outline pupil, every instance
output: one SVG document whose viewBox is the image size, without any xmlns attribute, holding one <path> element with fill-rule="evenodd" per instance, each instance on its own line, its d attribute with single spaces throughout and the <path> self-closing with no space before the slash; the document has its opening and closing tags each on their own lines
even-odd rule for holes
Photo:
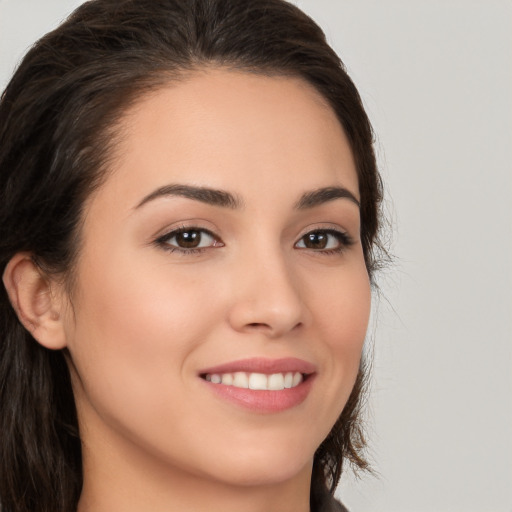
<svg viewBox="0 0 512 512">
<path fill-rule="evenodd" d="M 184 231 L 176 235 L 176 239 L 177 243 L 180 247 L 187 248 L 196 248 L 199 244 L 201 239 L 201 235 L 199 231 Z"/>
<path fill-rule="evenodd" d="M 325 233 L 311 233 L 306 236 L 305 246 L 309 248 L 318 249 L 322 249 L 326 247 L 327 243 L 327 237 Z"/>
</svg>

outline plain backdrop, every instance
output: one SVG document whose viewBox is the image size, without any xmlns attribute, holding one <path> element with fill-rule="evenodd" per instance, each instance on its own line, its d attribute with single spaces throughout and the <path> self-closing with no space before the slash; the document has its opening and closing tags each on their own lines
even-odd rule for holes
<svg viewBox="0 0 512 512">
<path fill-rule="evenodd" d="M 380 277 L 381 297 L 376 299 L 370 337 L 374 354 L 374 375 L 368 414 L 371 455 L 378 477 L 343 475 L 338 492 L 352 512 L 512 512 L 512 1 L 501 0 L 296 0 L 323 28 L 358 86 L 375 129 L 377 153 L 386 191 L 386 212 L 392 223 L 394 261 Z M 3 90 L 14 67 L 31 43 L 62 20 L 81 1 L 65 0 L 0 0 L 0 86 Z"/>
</svg>

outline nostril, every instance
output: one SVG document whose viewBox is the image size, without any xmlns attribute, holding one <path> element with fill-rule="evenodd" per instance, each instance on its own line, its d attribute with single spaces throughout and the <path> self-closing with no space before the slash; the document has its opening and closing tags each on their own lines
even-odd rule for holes
<svg viewBox="0 0 512 512">
<path fill-rule="evenodd" d="M 269 333 L 274 331 L 274 329 L 271 324 L 263 322 L 251 322 L 253 323 L 248 323 L 246 326 L 247 330 L 252 331 L 260 331 L 265 333 Z"/>
</svg>

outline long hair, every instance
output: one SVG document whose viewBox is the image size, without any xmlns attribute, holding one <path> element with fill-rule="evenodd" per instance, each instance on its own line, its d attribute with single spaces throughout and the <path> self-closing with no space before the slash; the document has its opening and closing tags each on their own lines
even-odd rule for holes
<svg viewBox="0 0 512 512">
<path fill-rule="evenodd" d="M 105 180 L 116 139 L 116 125 L 130 105 L 146 92 L 174 81 L 203 66 L 216 66 L 269 75 L 299 77 L 314 86 L 334 110 L 348 138 L 355 159 L 361 199 L 361 238 L 366 265 L 371 279 L 378 262 L 381 184 L 375 161 L 372 129 L 359 95 L 337 54 L 330 48 L 321 29 L 304 13 L 284 0 L 93 0 L 82 5 L 59 27 L 38 41 L 26 55 L 2 96 L 0 104 L 0 271 L 15 253 L 27 250 L 44 271 L 71 279 L 74 261 L 80 246 L 80 225 L 84 200 Z M 38 344 L 19 322 L 4 288 L 0 288 L 0 507 L 3 512 L 75 512 L 81 490 L 82 480 L 81 446 L 75 405 L 64 351 L 50 351 Z M 335 426 L 315 454 L 311 492 L 311 505 L 320 503 L 327 492 L 333 493 L 346 460 L 366 469 L 360 411 L 365 373 L 362 364 L 351 396 Z"/>
</svg>

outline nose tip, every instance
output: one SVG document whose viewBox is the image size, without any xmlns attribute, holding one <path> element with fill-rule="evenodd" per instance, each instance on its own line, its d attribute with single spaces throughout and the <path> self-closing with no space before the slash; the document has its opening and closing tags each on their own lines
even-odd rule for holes
<svg viewBox="0 0 512 512">
<path fill-rule="evenodd" d="M 284 263 L 274 261 L 272 265 L 259 266 L 259 271 L 255 268 L 246 271 L 241 278 L 237 280 L 235 297 L 229 315 L 229 320 L 232 327 L 239 332 L 260 332 L 269 338 L 277 338 L 302 326 L 306 317 L 306 308 L 301 296 L 299 284 Z"/>
</svg>

